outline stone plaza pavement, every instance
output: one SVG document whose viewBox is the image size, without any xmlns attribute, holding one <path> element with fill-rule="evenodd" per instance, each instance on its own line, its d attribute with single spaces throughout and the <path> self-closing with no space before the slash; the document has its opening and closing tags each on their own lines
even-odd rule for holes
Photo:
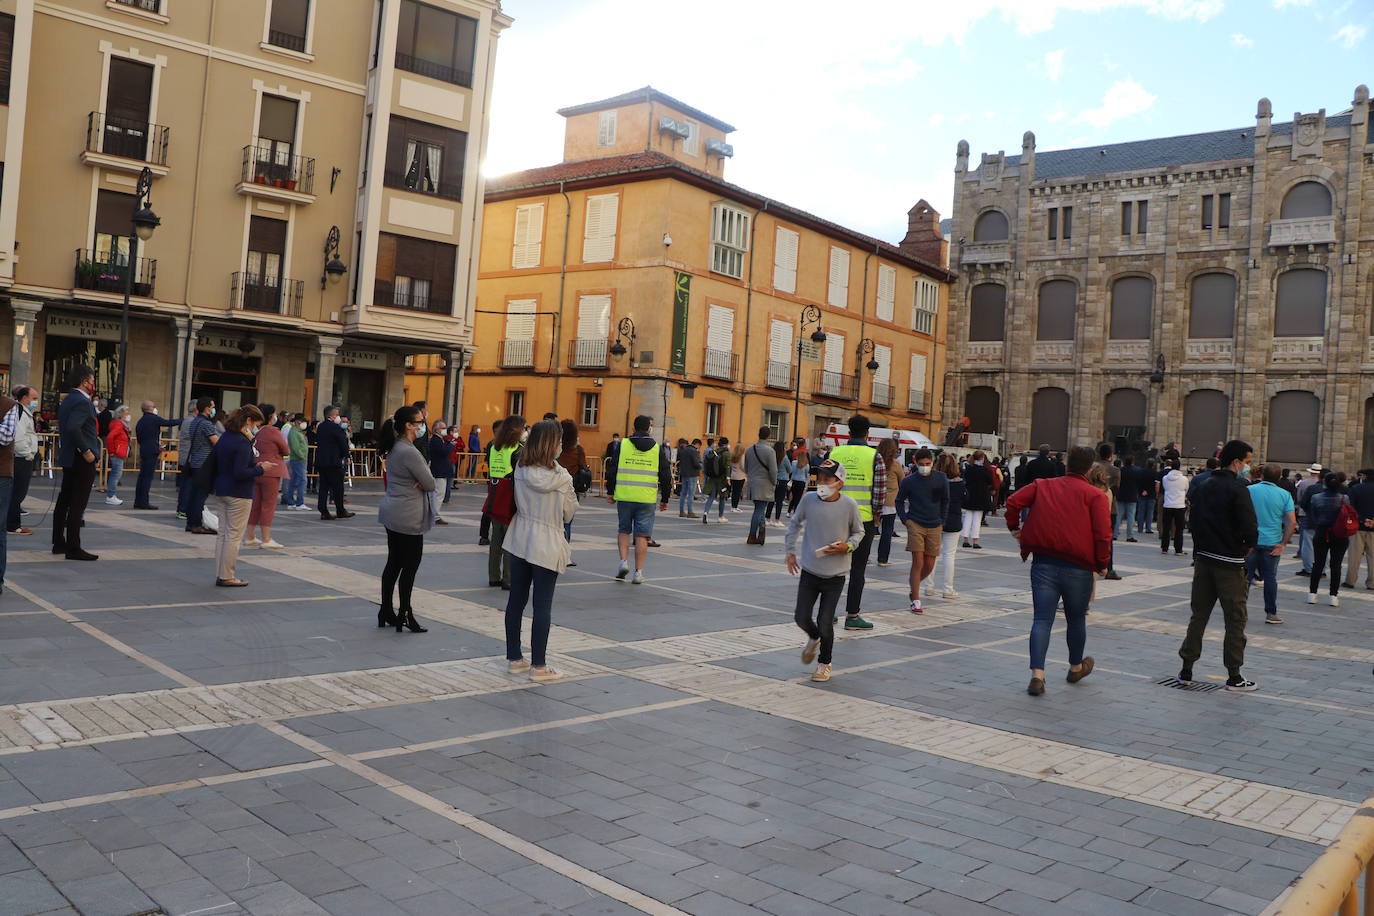
<svg viewBox="0 0 1374 916">
<path fill-rule="evenodd" d="M 747 514 L 715 527 L 660 514 L 645 585 L 615 582 L 614 515 L 603 500 L 587 500 L 573 528 L 577 562 L 558 583 L 551 651 L 566 680 L 542 686 L 505 674 L 501 591 L 486 587 L 485 549 L 476 546 L 476 494 L 456 494 L 447 526 L 429 535 L 415 603 L 427 635 L 375 628 L 377 578 L 385 558 L 375 485 L 351 492 L 356 519 L 323 524 L 314 512 L 280 513 L 274 532 L 287 551 L 244 550 L 245 590 L 213 589 L 213 538 L 185 535 L 162 488 L 158 513 L 91 505 L 85 539 L 99 563 L 67 563 L 49 554 L 48 487 L 29 496 L 34 538 L 11 538 L 6 588 L 0 600 L 0 867 L 0 913 L 164 914 L 753 913 L 977 913 L 1200 914 L 1259 913 L 1302 871 L 1374 787 L 1374 592 L 1349 592 L 1340 608 L 1309 607 L 1293 561 L 1284 560 L 1280 605 L 1287 625 L 1265 627 L 1255 593 L 1246 671 L 1262 688 L 1253 695 L 1166 687 L 1188 612 L 1189 558 L 1160 554 L 1154 541 L 1117 545 L 1122 582 L 1100 582 L 1088 633 L 1097 673 L 1077 686 L 1065 684 L 1063 636 L 1056 630 L 1046 695 L 1026 696 L 1027 574 L 1000 519 L 991 519 L 983 550 L 959 552 L 958 600 L 929 600 L 923 618 L 905 612 L 907 556 L 898 540 L 892 567 L 871 569 L 865 608 L 876 629 L 837 641 L 833 681 L 810 683 L 791 614 L 795 585 L 783 568 L 781 531 L 760 548 L 744 545 Z M 1197 675 L 1221 684 L 1219 613 Z"/>
</svg>

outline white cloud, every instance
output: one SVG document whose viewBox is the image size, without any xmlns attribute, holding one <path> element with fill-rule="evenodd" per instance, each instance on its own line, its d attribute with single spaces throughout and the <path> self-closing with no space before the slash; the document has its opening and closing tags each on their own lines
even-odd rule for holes
<svg viewBox="0 0 1374 916">
<path fill-rule="evenodd" d="M 1045 73 L 1051 81 L 1057 81 L 1062 74 L 1065 54 L 1065 48 L 1053 51 L 1047 52 L 1044 59 Z"/>
<path fill-rule="evenodd" d="M 1274 8 L 1281 9 L 1287 7 L 1303 7 L 1311 5 L 1314 0 L 1273 0 L 1273 4 Z"/>
<path fill-rule="evenodd" d="M 1057 123 L 1064 120 L 1068 116 L 1068 112 L 1061 107 L 1056 108 L 1054 111 L 1045 116 L 1047 120 L 1053 123 Z"/>
<path fill-rule="evenodd" d="M 1074 123 L 1086 123 L 1099 128 L 1104 127 L 1117 120 L 1139 114 L 1152 106 L 1156 97 L 1148 92 L 1136 81 L 1130 78 L 1118 81 L 1108 88 L 1104 94 L 1101 106 L 1082 111 L 1074 119 Z"/>
<path fill-rule="evenodd" d="M 1332 36 L 1332 40 L 1336 41 L 1348 49 L 1354 48 L 1358 44 L 1366 37 L 1368 30 L 1365 25 L 1347 24 L 1339 30 Z"/>
<path fill-rule="evenodd" d="M 1194 19 L 1200 22 L 1206 22 L 1220 13 L 1224 6 L 1224 0 L 1150 0 L 1147 8 L 1149 12 L 1171 20 L 1181 20 Z"/>
<path fill-rule="evenodd" d="M 1254 40 L 1242 33 L 1234 33 L 1231 37 L 1232 43 L 1237 47 L 1249 48 L 1254 46 Z"/>
</svg>

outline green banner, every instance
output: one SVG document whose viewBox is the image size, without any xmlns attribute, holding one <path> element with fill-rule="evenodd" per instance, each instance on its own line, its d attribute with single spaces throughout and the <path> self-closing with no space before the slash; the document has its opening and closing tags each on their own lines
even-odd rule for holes
<svg viewBox="0 0 1374 916">
<path fill-rule="evenodd" d="M 670 371 L 674 373 L 686 374 L 687 337 L 688 333 L 690 286 L 691 274 L 676 272 L 675 277 L 674 304 L 673 309 L 673 332 Z"/>
</svg>

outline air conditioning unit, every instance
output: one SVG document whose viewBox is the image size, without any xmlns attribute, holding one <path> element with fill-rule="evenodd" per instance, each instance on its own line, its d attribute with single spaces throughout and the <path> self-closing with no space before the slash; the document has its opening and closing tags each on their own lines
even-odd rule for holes
<svg viewBox="0 0 1374 916">
<path fill-rule="evenodd" d="M 659 131 L 669 133 L 686 140 L 690 135 L 690 128 L 686 123 L 678 121 L 671 117 L 663 116 L 659 122 Z"/>
<path fill-rule="evenodd" d="M 733 157 L 733 146 L 730 144 L 715 138 L 709 138 L 706 142 L 706 153 L 709 155 L 715 155 L 725 158 L 729 158 Z"/>
</svg>

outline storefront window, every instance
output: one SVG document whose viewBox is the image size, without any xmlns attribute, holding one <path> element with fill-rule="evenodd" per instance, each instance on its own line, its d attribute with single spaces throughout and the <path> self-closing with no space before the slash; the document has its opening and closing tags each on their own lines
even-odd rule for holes
<svg viewBox="0 0 1374 916">
<path fill-rule="evenodd" d="M 197 350 L 194 359 L 191 397 L 195 399 L 208 396 L 214 400 L 220 412 L 226 413 L 246 404 L 257 403 L 261 360 L 258 358 Z"/>
<path fill-rule="evenodd" d="M 335 368 L 332 402 L 340 407 L 342 414 L 350 420 L 349 430 L 357 444 L 362 445 L 375 441 L 376 433 L 384 417 L 382 406 L 386 372 L 349 367 Z"/>
<path fill-rule="evenodd" d="M 54 416 L 61 399 L 68 393 L 67 382 L 69 373 L 76 365 L 89 364 L 95 371 L 95 385 L 98 394 L 107 395 L 113 390 L 118 370 L 118 342 L 55 336 L 48 334 L 44 350 L 44 368 L 41 407 L 42 412 L 52 412 Z"/>
</svg>

